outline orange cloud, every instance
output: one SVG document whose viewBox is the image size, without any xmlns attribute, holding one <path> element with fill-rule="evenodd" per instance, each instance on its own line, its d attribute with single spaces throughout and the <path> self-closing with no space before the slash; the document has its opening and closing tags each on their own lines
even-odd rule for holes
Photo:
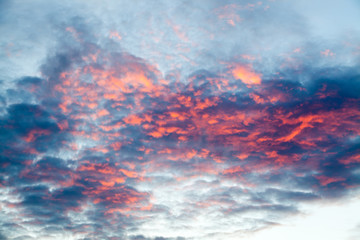
<svg viewBox="0 0 360 240">
<path fill-rule="evenodd" d="M 244 83 L 248 85 L 252 85 L 261 84 L 261 74 L 259 74 L 253 71 L 251 67 L 247 66 L 238 65 L 233 68 L 232 70 L 232 74 L 235 79 L 239 79 L 240 80 Z"/>
</svg>

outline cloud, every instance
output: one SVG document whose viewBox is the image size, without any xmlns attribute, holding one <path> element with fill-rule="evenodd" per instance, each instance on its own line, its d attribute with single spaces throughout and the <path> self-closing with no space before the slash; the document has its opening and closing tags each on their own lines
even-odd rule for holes
<svg viewBox="0 0 360 240">
<path fill-rule="evenodd" d="M 205 1 L 195 2 L 180 1 L 173 5 L 159 0 L 158 8 L 139 1 L 134 4 L 123 4 L 116 21 L 109 18 L 119 9 L 118 3 L 108 1 L 113 8 L 106 10 L 104 4 L 95 9 L 91 3 L 77 3 L 73 8 L 70 2 L 45 7 L 41 1 L 29 6 L 28 12 L 11 4 L 7 7 L 14 15 L 2 23 L 9 32 L 18 15 L 21 23 L 28 21 L 31 28 L 40 23 L 45 25 L 35 38 L 15 43 L 28 54 L 35 49 L 25 49 L 24 44 L 38 46 L 49 40 L 42 48 L 45 53 L 33 55 L 41 64 L 29 64 L 33 70 L 26 71 L 29 62 L 13 56 L 1 56 L 1 60 L 12 59 L 25 73 L 4 72 L 1 88 L 0 145 L 1 168 L 0 182 L 1 200 L 0 228 L 4 239 L 58 239 L 66 237 L 75 239 L 215 239 L 234 234 L 244 236 L 281 223 L 283 219 L 301 213 L 303 205 L 323 200 L 334 201 L 356 196 L 359 183 L 359 108 L 360 76 L 357 65 L 356 46 L 351 45 L 346 51 L 338 47 L 328 51 L 314 41 L 305 40 L 310 35 L 304 20 L 294 9 L 277 2 L 262 3 Z M 33 30 L 13 32 L 14 39 L 33 34 Z M 286 45 L 279 40 L 288 35 Z M 1 43 L 8 48 L 8 38 Z M 85 10 L 75 10 L 81 5 Z"/>
</svg>

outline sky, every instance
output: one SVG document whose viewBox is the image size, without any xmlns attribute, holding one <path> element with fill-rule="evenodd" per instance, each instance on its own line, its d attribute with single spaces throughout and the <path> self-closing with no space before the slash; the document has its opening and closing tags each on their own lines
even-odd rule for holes
<svg viewBox="0 0 360 240">
<path fill-rule="evenodd" d="M 355 240 L 360 238 L 360 79 L 360 4 L 358 0 L 305 0 L 301 1 L 279 0 L 172 0 L 132 0 L 86 0 L 49 1 L 45 0 L 0 0 L 0 240 L 57 240 L 147 240 L 300 239 Z"/>
</svg>

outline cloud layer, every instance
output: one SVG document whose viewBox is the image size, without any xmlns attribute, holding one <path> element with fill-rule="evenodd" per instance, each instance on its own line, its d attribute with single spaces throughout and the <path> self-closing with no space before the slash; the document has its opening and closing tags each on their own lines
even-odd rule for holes
<svg viewBox="0 0 360 240">
<path fill-rule="evenodd" d="M 306 22 L 308 16 L 281 2 L 235 2 L 204 1 L 194 2 L 178 1 L 174 4 L 158 1 L 157 7 L 139 0 L 134 3 L 112 2 L 96 7 L 93 2 L 56 4 L 39 1 L 19 7 L 4 0 L 1 4 L 9 10 L 0 23 L 10 35 L 0 40 L 6 54 L 1 56 L 3 67 L 0 101 L 1 112 L 0 121 L 0 193 L 0 239 L 225 239 L 235 235 L 241 237 L 281 223 L 288 217 L 302 212 L 302 206 L 317 201 L 336 201 L 359 195 L 360 177 L 360 98 L 359 45 L 354 41 L 360 34 L 342 38 L 344 42 L 327 40 L 322 44 L 306 39 L 311 33 L 311 23 Z M 29 25 L 21 25 L 24 31 L 9 31 L 16 25 L 27 21 Z M 42 29 L 34 26 L 44 22 Z M 117 9 L 123 14 L 115 15 Z"/>
</svg>

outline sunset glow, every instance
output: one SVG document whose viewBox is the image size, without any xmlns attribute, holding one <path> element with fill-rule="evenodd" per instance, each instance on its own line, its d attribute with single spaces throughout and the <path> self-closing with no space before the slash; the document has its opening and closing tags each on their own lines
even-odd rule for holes
<svg viewBox="0 0 360 240">
<path fill-rule="evenodd" d="M 360 4 L 354 0 L 348 0 L 340 5 L 333 1 L 303 1 L 309 4 L 280 0 L 258 1 L 183 0 L 129 1 L 10 1 L 0 1 L 0 25 L 3 33 L 0 38 L 0 204 L 0 239 L 153 240 L 299 239 L 354 240 L 360 238 L 360 220 L 357 216 L 360 209 L 360 77 Z"/>
</svg>

